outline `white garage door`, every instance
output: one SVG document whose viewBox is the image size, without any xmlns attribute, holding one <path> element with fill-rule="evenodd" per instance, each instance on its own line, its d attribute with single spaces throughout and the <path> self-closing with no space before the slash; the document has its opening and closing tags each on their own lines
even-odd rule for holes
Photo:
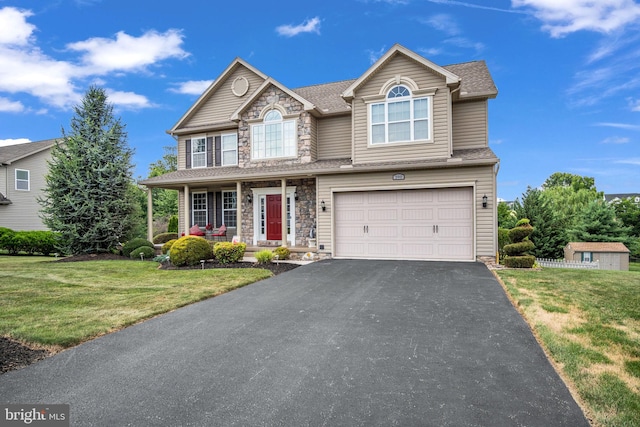
<svg viewBox="0 0 640 427">
<path fill-rule="evenodd" d="M 473 195 L 472 188 L 460 188 L 336 193 L 334 198 L 335 220 L 335 245 L 334 256 L 348 258 L 393 259 L 452 260 L 473 260 Z"/>
</svg>

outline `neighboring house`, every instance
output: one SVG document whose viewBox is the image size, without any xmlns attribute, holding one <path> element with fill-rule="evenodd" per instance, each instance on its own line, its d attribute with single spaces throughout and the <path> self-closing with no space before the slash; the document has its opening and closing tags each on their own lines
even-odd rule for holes
<svg viewBox="0 0 640 427">
<path fill-rule="evenodd" d="M 599 269 L 608 270 L 629 270 L 629 250 L 623 243 L 615 242 L 569 242 L 564 249 L 565 260 L 584 262 L 590 262 L 599 261 Z"/>
<path fill-rule="evenodd" d="M 39 215 L 40 207 L 37 198 L 43 195 L 42 189 L 46 187 L 45 179 L 48 169 L 48 162 L 51 158 L 51 149 L 56 143 L 55 139 L 47 140 L 0 147 L 0 227 L 6 227 L 17 231 L 22 230 L 47 230 Z"/>
<path fill-rule="evenodd" d="M 621 201 L 625 199 L 629 199 L 633 201 L 635 203 L 639 205 L 640 205 L 640 194 L 636 193 L 624 193 L 622 194 L 606 194 L 604 195 L 605 201 L 609 203 L 613 203 Z"/>
<path fill-rule="evenodd" d="M 499 160 L 488 146 L 488 100 L 498 94 L 484 60 L 442 67 L 397 44 L 357 79 L 291 89 L 239 59 L 233 61 L 168 132 L 178 140 L 178 171 L 141 181 L 145 186 L 179 190 L 179 229 L 187 235 L 192 225 L 218 227 L 224 223 L 231 234 L 252 246 L 285 245 L 312 248 L 320 257 L 390 259 L 453 260 L 473 261 L 480 257 L 495 257 L 497 245 L 496 182 Z"/>
</svg>

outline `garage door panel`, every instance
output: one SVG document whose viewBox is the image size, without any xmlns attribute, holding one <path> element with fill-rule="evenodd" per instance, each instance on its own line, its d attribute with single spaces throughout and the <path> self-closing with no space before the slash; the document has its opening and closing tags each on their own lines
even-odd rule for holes
<svg viewBox="0 0 640 427">
<path fill-rule="evenodd" d="M 473 192 L 471 187 L 457 188 L 339 193 L 334 195 L 335 219 L 335 257 L 406 259 L 449 259 L 472 260 L 474 252 Z"/>
</svg>

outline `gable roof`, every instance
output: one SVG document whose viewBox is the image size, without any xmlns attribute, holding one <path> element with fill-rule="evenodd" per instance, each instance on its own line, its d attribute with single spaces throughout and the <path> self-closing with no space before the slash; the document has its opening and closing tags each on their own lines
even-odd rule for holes
<svg viewBox="0 0 640 427">
<path fill-rule="evenodd" d="M 371 67 L 343 92 L 342 96 L 347 99 L 353 98 L 354 92 L 382 67 L 385 64 L 390 60 L 397 55 L 404 55 L 428 68 L 444 77 L 446 80 L 447 85 L 450 85 L 454 86 L 460 83 L 460 77 L 448 70 L 436 64 L 398 44 L 395 44 L 392 48 L 374 63 Z"/>
<path fill-rule="evenodd" d="M 341 95 L 345 89 L 355 82 L 355 79 L 351 79 L 337 82 L 307 86 L 293 89 L 293 91 L 299 94 L 304 98 L 315 104 L 318 110 L 324 114 L 333 114 L 347 112 L 351 112 L 351 106 L 344 99 Z"/>
<path fill-rule="evenodd" d="M 612 252 L 627 253 L 631 251 L 622 243 L 618 242 L 569 242 L 567 245 L 568 248 L 572 249 L 576 252 Z"/>
<path fill-rule="evenodd" d="M 622 193 L 618 194 L 606 194 L 604 195 L 605 201 L 609 202 L 620 201 L 626 199 L 630 199 L 636 203 L 640 203 L 640 194 L 638 193 Z"/>
<path fill-rule="evenodd" d="M 477 97 L 484 97 L 495 98 L 498 92 L 497 88 L 489 72 L 484 60 L 475 61 L 449 65 L 442 67 L 461 77 L 460 98 L 465 99 Z"/>
<path fill-rule="evenodd" d="M 0 147 L 0 164 L 9 165 L 19 160 L 50 148 L 57 143 L 57 139 L 50 139 L 41 141 L 18 144 Z"/>
<path fill-rule="evenodd" d="M 185 122 L 192 116 L 195 111 L 197 111 L 220 86 L 225 81 L 226 77 L 239 67 L 243 66 L 251 71 L 265 80 L 269 77 L 245 61 L 237 57 L 211 84 L 189 109 L 176 123 L 167 133 L 172 134 Z"/>
</svg>

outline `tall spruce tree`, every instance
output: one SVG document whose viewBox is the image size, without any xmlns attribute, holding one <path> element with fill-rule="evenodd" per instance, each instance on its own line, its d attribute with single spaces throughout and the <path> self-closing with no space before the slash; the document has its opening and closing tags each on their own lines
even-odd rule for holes
<svg viewBox="0 0 640 427">
<path fill-rule="evenodd" d="M 534 228 L 533 232 L 529 237 L 535 244 L 535 248 L 529 252 L 539 258 L 558 258 L 563 256 L 563 248 L 567 241 L 567 237 L 558 215 L 553 209 L 541 190 L 528 187 L 526 192 L 523 195 L 522 203 L 516 203 L 516 211 L 519 218 L 528 218 Z"/>
<path fill-rule="evenodd" d="M 53 149 L 43 197 L 39 200 L 41 204 L 43 221 L 50 229 L 61 234 L 63 243 L 60 249 L 67 254 L 79 254 L 109 252 L 115 248 L 121 240 L 127 236 L 133 226 L 135 203 L 129 190 L 132 179 L 132 151 L 128 146 L 124 125 L 113 114 L 113 106 L 109 104 L 104 90 L 93 86 L 88 89 L 80 105 L 74 107 L 75 114 L 71 121 L 71 130 L 68 134 L 62 128 L 62 139 Z"/>
<path fill-rule="evenodd" d="M 622 222 L 616 218 L 615 209 L 603 200 L 597 200 L 590 203 L 581 213 L 576 226 L 568 231 L 572 241 L 585 242 L 622 242 L 628 245 L 631 243 L 630 234 L 633 228 L 624 226 Z"/>
</svg>

